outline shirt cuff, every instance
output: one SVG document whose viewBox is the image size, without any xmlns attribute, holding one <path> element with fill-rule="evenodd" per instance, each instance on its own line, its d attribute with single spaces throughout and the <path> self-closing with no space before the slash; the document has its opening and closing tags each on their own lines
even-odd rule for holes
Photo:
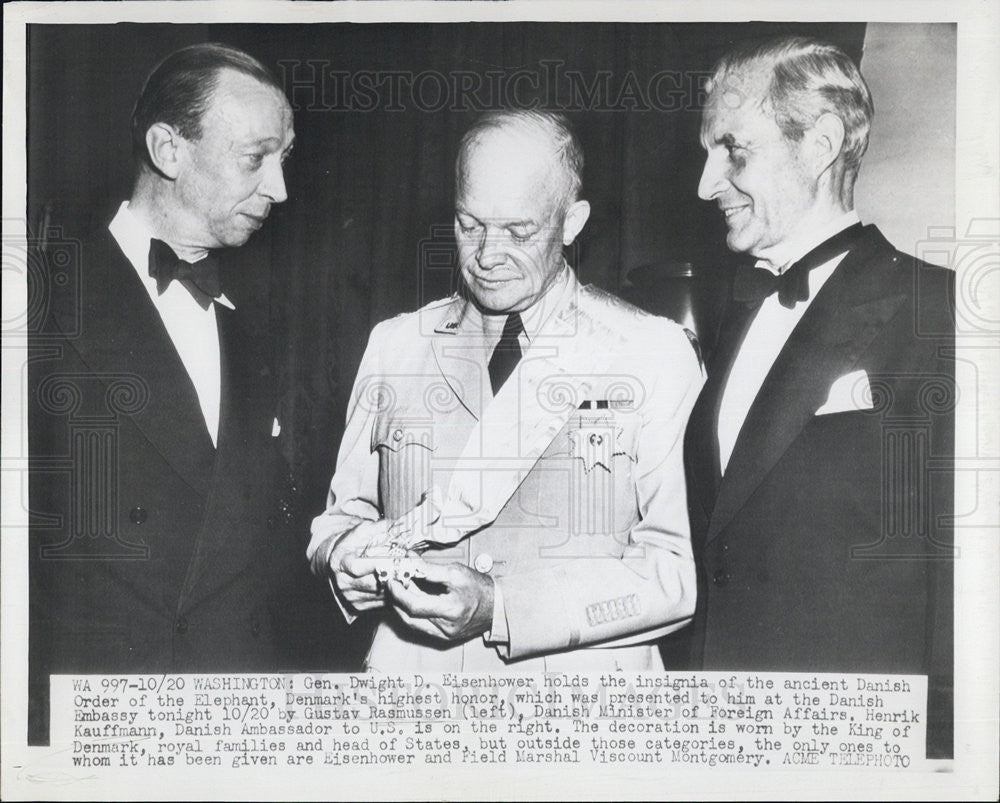
<svg viewBox="0 0 1000 803">
<path fill-rule="evenodd" d="M 342 599 L 340 592 L 333 580 L 330 562 L 334 549 L 339 539 L 339 535 L 333 535 L 328 540 L 328 544 L 322 545 L 318 551 L 325 556 L 322 566 L 322 570 L 326 576 L 328 584 L 336 603 L 348 625 L 352 624 L 358 618 L 356 613 L 353 612 L 349 603 Z"/>
<path fill-rule="evenodd" d="M 494 579 L 494 596 L 491 629 L 483 634 L 484 642 L 488 645 L 509 643 L 509 633 L 502 593 L 501 585 Z"/>
</svg>

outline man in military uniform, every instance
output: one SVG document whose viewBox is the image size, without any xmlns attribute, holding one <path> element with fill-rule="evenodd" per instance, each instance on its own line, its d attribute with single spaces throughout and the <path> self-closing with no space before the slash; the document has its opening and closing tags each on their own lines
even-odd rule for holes
<svg viewBox="0 0 1000 803">
<path fill-rule="evenodd" d="M 314 520 L 308 555 L 316 574 L 327 577 L 348 618 L 368 609 L 386 609 L 368 657 L 369 670 L 456 671 L 662 669 L 654 639 L 687 623 L 695 606 L 695 575 L 689 536 L 682 457 L 684 427 L 703 380 L 695 352 L 683 328 L 579 282 L 562 255 L 589 219 L 590 205 L 579 197 L 583 156 L 566 120 L 557 114 L 519 111 L 490 113 L 480 119 L 462 139 L 457 163 L 455 231 L 464 292 L 375 326 L 359 371 L 326 511 Z"/>
</svg>

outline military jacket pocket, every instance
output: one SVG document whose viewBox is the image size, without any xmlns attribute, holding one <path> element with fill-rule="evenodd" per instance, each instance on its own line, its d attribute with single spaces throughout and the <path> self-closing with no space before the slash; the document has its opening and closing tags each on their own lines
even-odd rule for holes
<svg viewBox="0 0 1000 803">
<path fill-rule="evenodd" d="M 402 516 L 416 505 L 424 493 L 430 490 L 431 480 L 431 461 L 434 449 L 432 427 L 426 423 L 415 424 L 397 420 L 385 420 L 379 422 L 373 431 L 372 451 L 379 454 L 379 484 L 380 504 L 384 517 L 392 519 Z"/>
</svg>

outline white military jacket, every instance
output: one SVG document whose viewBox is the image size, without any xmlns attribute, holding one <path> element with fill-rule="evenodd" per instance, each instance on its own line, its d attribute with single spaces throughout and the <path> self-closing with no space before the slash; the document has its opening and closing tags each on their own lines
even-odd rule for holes
<svg viewBox="0 0 1000 803">
<path fill-rule="evenodd" d="M 507 641 L 490 645 L 482 637 L 451 645 L 414 633 L 388 612 L 378 627 L 367 661 L 372 671 L 517 671 L 663 669 L 653 640 L 686 624 L 695 610 L 696 584 L 689 530 L 682 454 L 684 427 L 704 379 L 688 334 L 675 322 L 648 314 L 605 292 L 579 284 L 570 270 L 567 287 L 535 333 L 516 370 L 493 398 L 481 325 L 470 325 L 469 302 L 457 295 L 378 324 L 372 332 L 356 380 L 326 511 L 314 520 L 308 558 L 327 554 L 330 541 L 364 520 L 396 519 L 408 513 L 433 489 L 456 504 L 450 522 L 464 536 L 454 546 L 425 553 L 425 559 L 460 561 L 490 575 L 501 589 Z"/>
</svg>

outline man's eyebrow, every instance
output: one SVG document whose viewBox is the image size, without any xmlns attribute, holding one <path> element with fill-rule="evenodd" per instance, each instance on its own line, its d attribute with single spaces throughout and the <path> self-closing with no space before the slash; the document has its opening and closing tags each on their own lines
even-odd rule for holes
<svg viewBox="0 0 1000 803">
<path fill-rule="evenodd" d="M 244 147 L 259 147 L 276 145 L 280 145 L 281 141 L 281 138 L 273 136 L 267 136 L 269 137 L 264 137 L 249 139 L 244 142 Z M 294 139 L 285 150 L 290 150 L 294 143 Z"/>
<path fill-rule="evenodd" d="M 529 219 L 515 219 L 493 218 L 486 221 L 504 227 L 530 227 L 540 225 L 535 220 Z M 479 220 L 475 215 L 467 211 L 460 206 L 456 206 L 455 211 L 456 215 L 463 215 L 474 219 Z"/>
</svg>

